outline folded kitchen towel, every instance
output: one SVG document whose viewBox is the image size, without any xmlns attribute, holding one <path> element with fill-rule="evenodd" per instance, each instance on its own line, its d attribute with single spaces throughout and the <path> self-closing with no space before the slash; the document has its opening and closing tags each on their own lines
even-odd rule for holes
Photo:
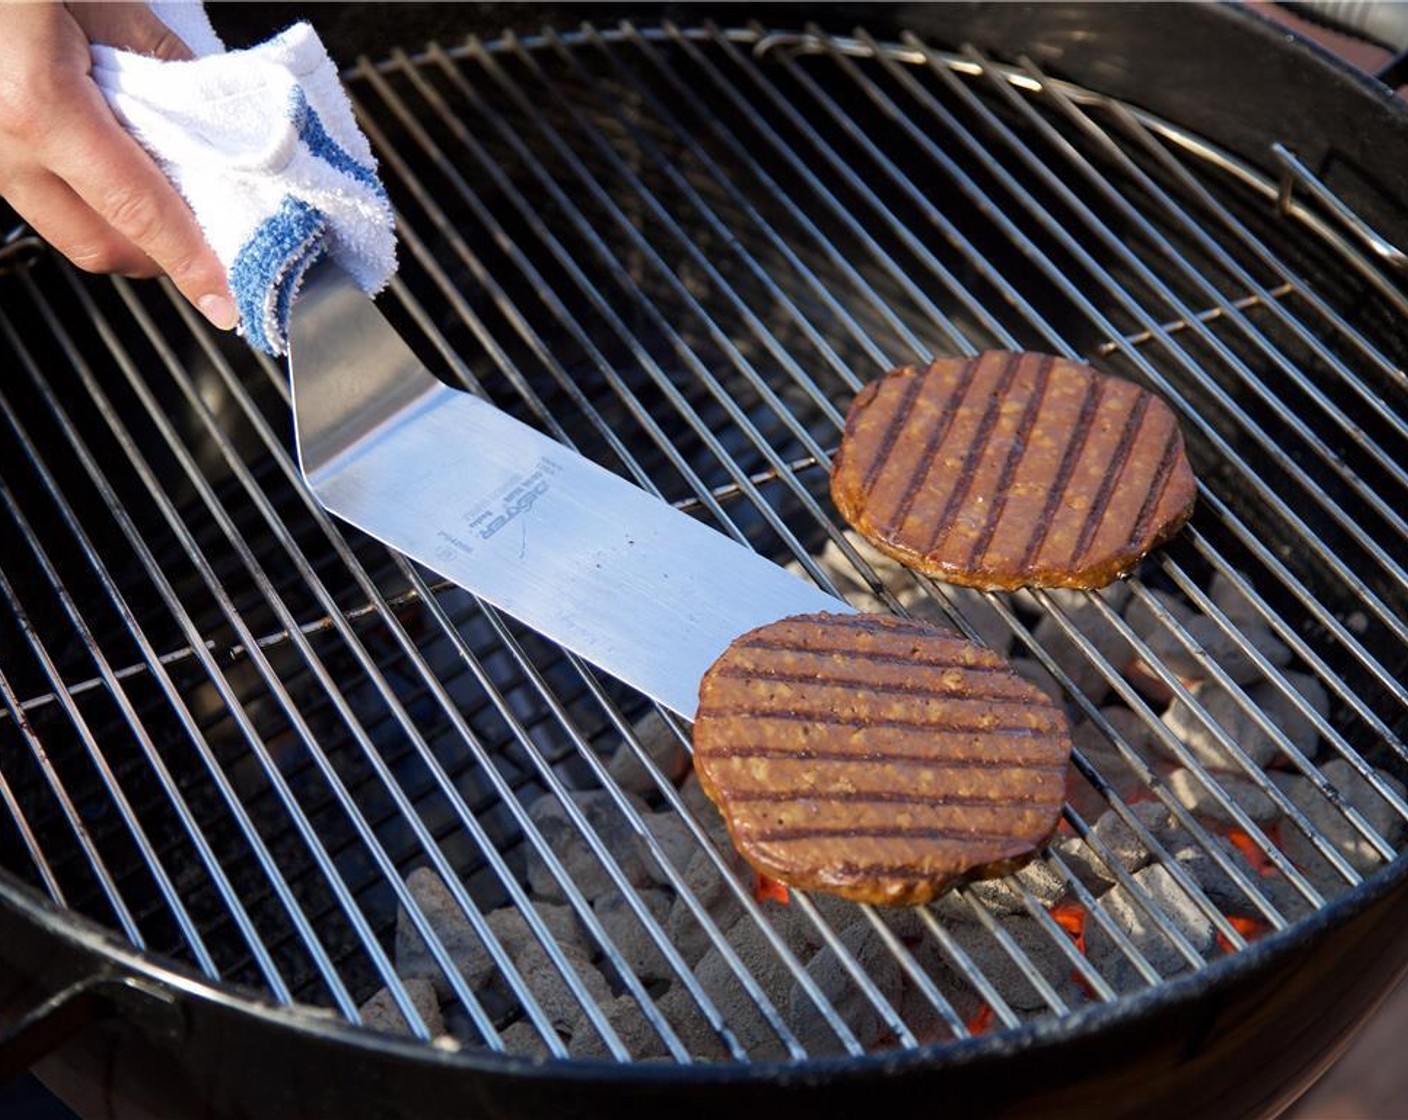
<svg viewBox="0 0 1408 1120">
<path fill-rule="evenodd" d="M 103 46 L 93 46 L 93 76 L 121 122 L 151 153 L 188 202 L 227 273 L 240 314 L 240 333 L 254 346 L 277 355 L 286 349 L 289 312 L 307 267 L 328 253 L 371 295 L 382 289 L 396 269 L 394 219 L 368 142 L 359 129 L 333 63 L 312 27 L 302 22 L 248 50 L 226 51 L 200 5 L 166 2 L 151 7 L 199 57 L 174 63 Z"/>
</svg>

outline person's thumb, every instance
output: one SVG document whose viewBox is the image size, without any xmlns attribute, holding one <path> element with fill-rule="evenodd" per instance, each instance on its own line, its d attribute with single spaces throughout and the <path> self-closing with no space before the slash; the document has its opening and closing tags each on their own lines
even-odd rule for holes
<svg viewBox="0 0 1408 1120">
<path fill-rule="evenodd" d="M 99 2 L 76 2 L 67 4 L 70 12 L 91 43 L 105 45 L 170 61 L 189 60 L 195 56 L 180 38 L 155 16 L 144 2 L 114 2 L 99 0 Z"/>
</svg>

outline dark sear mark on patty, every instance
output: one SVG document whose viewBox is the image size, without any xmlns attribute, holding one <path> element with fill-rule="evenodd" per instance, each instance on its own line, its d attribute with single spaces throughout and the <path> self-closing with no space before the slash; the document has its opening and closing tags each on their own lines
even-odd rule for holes
<svg viewBox="0 0 1408 1120">
<path fill-rule="evenodd" d="M 704 676 L 694 730 L 694 763 L 704 791 L 720 807 L 738 851 L 762 874 L 802 889 L 828 891 L 856 901 L 897 905 L 923 904 L 957 882 L 1005 873 L 1023 863 L 1050 837 L 1058 822 L 1071 746 L 1067 721 L 1057 702 L 1015 674 L 999 655 L 938 627 L 882 615 L 820 614 L 792 617 L 753 631 L 736 640 Z"/>
<path fill-rule="evenodd" d="M 1129 571 L 1140 558 L 1174 533 L 1192 513 L 1197 488 L 1175 417 L 1164 401 L 1130 382 L 1100 373 L 1088 366 L 1048 355 L 991 351 L 970 359 L 940 359 L 926 367 L 898 369 L 863 389 L 852 404 L 831 477 L 832 498 L 844 518 L 878 548 L 911 567 L 949 581 L 987 589 L 1013 589 L 1024 586 L 1101 587 Z"/>
</svg>

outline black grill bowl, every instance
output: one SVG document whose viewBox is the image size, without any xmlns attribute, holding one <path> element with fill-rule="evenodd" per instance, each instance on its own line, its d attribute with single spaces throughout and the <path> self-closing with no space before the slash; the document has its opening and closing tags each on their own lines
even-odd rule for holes
<svg viewBox="0 0 1408 1120">
<path fill-rule="evenodd" d="M 1392 987 L 1408 963 L 1408 861 L 1402 855 L 1310 915 L 1195 972 L 1114 1001 L 970 1038 L 848 1058 L 703 1064 L 538 1060 L 411 1041 L 352 1027 L 333 1011 L 315 970 L 283 944 L 294 1006 L 269 1000 L 254 963 L 244 959 L 225 985 L 205 980 L 153 904 L 136 918 L 153 949 L 144 953 L 89 916 L 105 913 L 97 891 L 62 910 L 43 898 L 25 867 L 17 831 L 0 827 L 0 1023 L 0 1078 L 32 1065 L 85 1117 L 412 1117 L 637 1114 L 785 1108 L 822 1117 L 957 1108 L 974 1115 L 1108 1116 L 1275 1115 L 1316 1079 Z M 559 26 L 706 22 L 796 27 L 802 16 L 841 37 L 858 24 L 886 43 L 909 31 L 945 50 L 969 46 L 1000 63 L 1022 63 L 1177 124 L 1274 180 L 1283 168 L 1270 146 L 1278 141 L 1369 226 L 1399 246 L 1408 243 L 1408 110 L 1367 80 L 1253 15 L 1228 5 L 929 4 L 792 6 L 592 5 L 210 5 L 216 24 L 236 46 L 304 15 L 318 27 L 339 65 L 368 69 L 392 47 Z M 1285 255 L 1402 369 L 1408 350 L 1401 281 L 1346 267 L 1330 240 L 1359 251 L 1355 233 L 1318 210 L 1306 216 L 1307 249 L 1283 237 Z M 1354 524 L 1324 528 L 1325 547 L 1357 556 L 1356 531 L 1379 533 L 1379 512 L 1358 509 L 1356 481 L 1392 493 L 1387 467 L 1349 447 L 1351 478 L 1298 449 L 1285 462 L 1348 509 Z M 477 710 L 499 736 L 491 744 L 517 797 L 528 787 L 515 733 L 542 749 L 568 784 L 591 776 L 539 715 L 526 711 L 522 732 Z M 744 386 L 745 420 L 732 427 L 701 390 L 692 399 L 746 473 L 768 470 L 735 429 L 756 424 L 784 458 L 802 459 L 823 423 L 800 435 L 774 429 Z M 1103 335 L 1054 282 L 1034 274 L 1021 293 L 1075 349 L 1098 351 Z M 428 349 L 426 362 L 449 378 L 462 366 L 491 386 L 492 370 L 471 333 L 447 311 L 436 325 L 453 357 Z M 602 393 L 603 426 L 613 431 L 631 420 L 567 337 L 549 340 L 584 393 Z M 0 619 L 0 665 L 21 697 L 45 691 L 20 656 L 25 626 Z M 437 838 L 486 905 L 501 903 L 484 860 L 447 830 Z M 369 869 L 348 867 L 362 882 L 383 948 L 394 942 L 397 898 Z M 1336 727 L 1374 765 L 1402 775 L 1402 760 L 1341 712 Z M 1324 616 L 1348 614 L 1333 580 L 1287 549 L 1284 561 L 1325 598 Z M 1370 626 L 1362 641 L 1398 680 L 1408 666 L 1404 644 Z M 1254 493 L 1228 492 L 1239 517 L 1274 540 L 1279 522 Z M 413 839 L 385 810 L 375 826 L 398 869 L 410 867 Z M 1189 441 L 1201 474 L 1217 489 L 1224 471 L 1215 434 Z M 1269 238 L 1286 227 L 1249 188 L 1238 217 Z M 1257 394 L 1234 382 L 1230 394 L 1278 436 L 1294 430 L 1295 415 L 1263 415 Z M 706 442 L 683 436 L 677 450 L 713 487 L 729 488 L 727 474 L 712 475 Z M 781 553 L 769 519 L 742 509 L 737 528 L 762 551 Z M 959 233 L 989 229 L 983 208 L 960 198 L 942 201 Z M 1289 598 L 1272 606 L 1297 618 L 1312 649 L 1325 637 L 1317 612 Z M 277 718 L 253 674 L 238 689 L 252 722 Z M 1379 574 L 1364 577 L 1385 609 L 1404 616 L 1404 590 Z M 781 523 L 795 524 L 807 495 L 764 490 Z M 389 594 L 414 597 L 411 579 L 387 562 L 373 574 Z M 161 527 L 138 493 L 122 495 L 142 532 L 159 540 Z M 207 728 L 221 761 L 238 774 L 240 739 Z M 524 672 L 499 658 L 491 671 L 504 692 L 526 691 Z M 393 769 L 405 760 L 394 724 L 372 736 Z M 1209 549 L 1254 559 L 1255 545 L 1212 530 Z M 432 307 L 436 298 L 426 270 L 411 258 L 402 275 Z M 457 212 L 456 224 L 475 252 L 494 253 L 494 240 Z M 366 964 L 347 967 L 357 1001 L 376 986 L 375 970 Z M 77 386 L 58 350 L 37 355 L 59 385 Z M 586 699 L 575 675 L 552 680 L 568 709 Z M 112 291 L 92 283 L 92 310 L 125 315 Z M 946 304 L 940 310 L 981 337 L 981 313 Z M 1179 542 L 1177 571 L 1202 571 L 1204 551 Z M 87 489 L 76 516 L 102 522 L 105 500 Z M 1209 410 L 1206 386 L 1193 377 L 1169 384 Z M 483 625 L 466 639 L 491 662 L 497 635 Z M 985 244 L 1004 271 L 1021 272 L 1016 248 Z M 175 405 L 169 415 L 182 432 L 199 430 L 197 409 Z M 212 642 L 225 651 L 239 646 L 210 606 Z M 495 836 L 513 869 L 518 838 L 510 819 Z M 212 797 L 193 768 L 177 775 L 189 798 Z M 516 636 L 541 666 L 563 661 L 528 635 Z M 233 930 L 210 931 L 212 954 L 236 953 Z M 572 411 L 571 392 L 542 385 L 549 409 Z M 689 343 L 723 366 L 720 341 L 690 337 Z M 634 718 L 643 702 L 618 689 L 609 698 Z M 249 900 L 258 921 L 277 908 L 253 887 Z M 230 418 L 231 438 L 243 456 L 252 430 Z M 927 340 L 934 324 L 905 311 L 906 327 Z M 82 643 L 58 652 L 61 667 L 84 664 Z M 899 306 L 907 298 L 880 276 L 866 278 Z M 1391 445 L 1370 409 L 1352 418 Z M 157 842 L 186 851 L 175 819 Z M 135 856 L 118 871 L 124 887 L 142 872 Z M 645 466 L 673 479 L 670 457 L 648 458 Z M 120 386 L 110 388 L 118 411 L 136 407 Z M 725 256 L 710 230 L 699 229 L 699 245 Z M 200 494 L 177 488 L 172 503 L 196 505 Z M 10 580 L 42 579 L 17 560 Z M 1373 678 L 1347 675 L 1380 702 Z M 81 567 L 78 554 L 55 559 L 64 572 Z M 259 405 L 278 418 L 280 399 L 266 394 Z M 139 772 L 145 760 L 134 750 L 123 773 Z M 584 426 L 587 453 L 607 454 Z M 183 561 L 177 552 L 156 559 L 174 571 Z M 646 348 L 669 348 L 645 326 Z M 211 895 L 191 891 L 198 916 Z M 430 702 L 407 686 L 407 706 Z M 169 307 L 157 327 L 180 325 Z M 268 647 L 276 665 L 288 642 Z"/>
</svg>

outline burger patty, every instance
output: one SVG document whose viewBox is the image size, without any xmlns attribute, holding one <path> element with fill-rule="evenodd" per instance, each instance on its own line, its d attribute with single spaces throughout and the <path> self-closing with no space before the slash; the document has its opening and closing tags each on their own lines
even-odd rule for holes
<svg viewBox="0 0 1408 1120">
<path fill-rule="evenodd" d="M 819 613 L 788 618 L 752 631 L 735 641 L 704 675 L 694 730 L 694 763 L 704 790 L 721 810 L 736 848 L 758 872 L 800 888 L 831 892 L 856 901 L 897 905 L 921 904 L 958 882 L 1005 873 L 1030 857 L 1058 823 L 1070 750 L 1068 722 L 1056 701 L 1017 675 L 1000 656 L 937 626 L 889 616 Z"/>
<path fill-rule="evenodd" d="M 925 368 L 900 368 L 864 388 L 852 404 L 831 477 L 832 498 L 845 519 L 879 549 L 910 567 L 951 582 L 986 589 L 1013 589 L 1024 586 L 1100 587 L 1127 573 L 1142 556 L 1174 533 L 1192 513 L 1197 487 L 1174 414 L 1161 399 L 1132 383 L 1069 360 L 1041 354 L 991 351 L 974 358 L 937 360 Z"/>
</svg>

